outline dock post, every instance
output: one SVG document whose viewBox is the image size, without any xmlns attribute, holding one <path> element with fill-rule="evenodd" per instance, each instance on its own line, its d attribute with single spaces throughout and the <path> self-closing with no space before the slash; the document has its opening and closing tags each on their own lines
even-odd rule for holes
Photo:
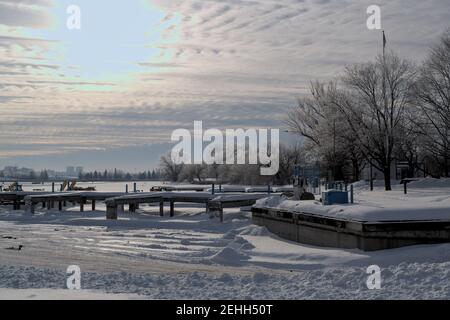
<svg viewBox="0 0 450 320">
<path fill-rule="evenodd" d="M 63 208 L 62 203 L 63 205 L 62 201 L 59 201 L 58 204 L 59 206 L 58 207 L 59 211 L 62 211 L 62 206 Z"/>
<path fill-rule="evenodd" d="M 170 217 L 174 217 L 174 201 L 170 201 Z"/>
<path fill-rule="evenodd" d="M 370 163 L 370 191 L 374 191 L 373 175 L 373 170 L 372 163 Z"/>
<path fill-rule="evenodd" d="M 107 204 L 106 213 L 106 219 L 109 220 L 117 220 L 118 216 L 118 209 L 117 205 L 111 205 Z"/>
<path fill-rule="evenodd" d="M 126 186 L 125 190 L 126 188 L 125 193 L 128 193 L 128 184 L 126 184 Z"/>
<path fill-rule="evenodd" d="M 42 208 L 45 209 L 46 207 L 46 203 L 44 200 L 42 203 Z"/>
<path fill-rule="evenodd" d="M 351 204 L 354 204 L 354 188 L 352 183 L 350 186 L 350 194 Z"/>
<path fill-rule="evenodd" d="M 224 219 L 223 210 L 222 204 L 220 204 L 219 213 L 220 218 L 220 222 L 223 223 Z"/>
<path fill-rule="evenodd" d="M 95 211 L 96 209 L 96 200 L 92 200 L 92 211 Z"/>
<path fill-rule="evenodd" d="M 56 183 L 52 182 L 52 193 L 56 192 L 55 191 L 55 184 Z"/>
<path fill-rule="evenodd" d="M 163 217 L 164 215 L 164 203 L 162 200 L 160 203 L 160 216 Z"/>
<path fill-rule="evenodd" d="M 133 192 L 136 193 L 137 191 L 137 185 L 135 181 L 133 187 Z"/>
</svg>

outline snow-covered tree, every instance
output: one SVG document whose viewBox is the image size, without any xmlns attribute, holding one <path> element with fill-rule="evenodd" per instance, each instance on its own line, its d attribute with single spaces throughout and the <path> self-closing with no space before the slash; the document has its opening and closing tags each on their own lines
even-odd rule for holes
<svg viewBox="0 0 450 320">
<path fill-rule="evenodd" d="M 332 171 L 334 180 L 342 180 L 347 163 L 350 163 L 352 168 L 352 175 L 354 180 L 359 180 L 360 173 L 363 162 L 364 155 L 361 151 L 358 143 L 341 111 L 331 101 L 336 91 L 336 83 L 332 82 L 326 85 L 319 82 L 312 82 L 310 88 L 310 95 L 309 95 L 298 100 L 298 105 L 289 112 L 285 121 L 288 127 L 290 132 L 297 134 L 306 138 L 305 145 L 305 151 L 309 156 L 318 160 L 325 164 L 326 169 Z"/>
<path fill-rule="evenodd" d="M 385 190 L 391 190 L 391 168 L 394 158 L 394 153 L 400 142 L 400 135 L 406 122 L 408 108 L 413 106 L 413 90 L 415 79 L 415 69 L 409 61 L 402 59 L 392 52 L 384 56 L 380 56 L 373 62 L 357 64 L 347 67 L 342 78 L 343 88 L 334 90 L 331 100 L 334 106 L 339 109 L 349 128 L 353 137 L 371 164 L 384 173 Z"/>
<path fill-rule="evenodd" d="M 418 111 L 415 118 L 415 122 L 419 131 L 425 139 L 423 146 L 425 153 L 435 160 L 440 168 L 440 172 L 447 177 L 450 177 L 450 28 L 441 38 L 440 42 L 433 46 L 429 56 L 423 65 L 420 71 L 420 76 L 416 88 L 416 92 L 418 100 Z"/>
</svg>

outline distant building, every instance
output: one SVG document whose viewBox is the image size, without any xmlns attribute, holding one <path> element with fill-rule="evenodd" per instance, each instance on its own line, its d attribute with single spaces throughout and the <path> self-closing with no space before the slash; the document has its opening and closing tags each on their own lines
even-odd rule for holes
<svg viewBox="0 0 450 320">
<path fill-rule="evenodd" d="M 76 175 L 75 170 L 76 169 L 72 166 L 68 166 L 66 169 L 66 175 L 69 176 L 74 176 Z"/>
<path fill-rule="evenodd" d="M 14 166 L 6 166 L 3 170 L 3 176 L 7 178 L 21 178 L 30 177 L 34 174 L 34 170 L 29 168 L 21 168 Z"/>
<path fill-rule="evenodd" d="M 83 167 L 79 166 L 77 168 L 76 166 L 75 172 L 76 176 L 78 176 L 83 173 Z"/>
</svg>

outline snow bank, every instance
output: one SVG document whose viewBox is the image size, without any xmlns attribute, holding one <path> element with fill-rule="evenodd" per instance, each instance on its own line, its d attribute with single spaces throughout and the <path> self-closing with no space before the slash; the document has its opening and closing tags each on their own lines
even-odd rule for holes
<svg viewBox="0 0 450 320">
<path fill-rule="evenodd" d="M 135 274 L 127 272 L 109 273 L 82 273 L 83 292 L 65 290 L 63 286 L 65 276 L 64 272 L 56 272 L 52 270 L 30 267 L 0 267 L 1 275 L 6 271 L 11 275 L 6 279 L 0 277 L 0 298 L 36 298 L 41 297 L 53 299 L 69 298 L 78 299 L 113 299 L 118 297 L 126 299 L 142 298 L 153 299 L 194 299 L 198 300 L 213 299 L 243 299 L 247 300 L 274 299 L 286 300 L 297 299 L 385 299 L 389 300 L 400 299 L 450 299 L 450 263 L 404 263 L 382 269 L 382 290 L 368 290 L 366 284 L 367 278 L 366 267 L 332 267 L 320 270 L 277 273 L 261 270 L 246 274 L 227 272 L 215 274 L 199 272 L 172 274 Z M 40 280 L 32 284 L 35 289 L 14 290 L 1 288 L 25 288 L 31 285 L 23 280 L 31 277 Z M 41 290 L 38 288 L 54 288 Z"/>
</svg>

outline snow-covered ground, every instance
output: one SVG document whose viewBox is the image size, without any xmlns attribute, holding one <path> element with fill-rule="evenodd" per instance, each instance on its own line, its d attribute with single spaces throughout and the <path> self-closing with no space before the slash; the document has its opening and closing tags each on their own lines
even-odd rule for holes
<svg viewBox="0 0 450 320">
<path fill-rule="evenodd" d="M 280 239 L 263 228 L 251 224 L 251 214 L 234 209 L 225 210 L 225 223 L 220 223 L 217 218 L 211 219 L 200 206 L 177 205 L 175 218 L 159 217 L 159 207 L 142 206 L 137 214 L 121 213 L 118 221 L 106 221 L 103 206 L 97 205 L 97 211 L 80 213 L 75 206 L 62 213 L 37 209 L 35 216 L 31 217 L 10 208 L 0 207 L 0 298 L 39 299 L 93 298 L 106 299 L 124 298 L 129 299 L 316 299 L 446 299 L 450 298 L 450 244 L 416 246 L 375 252 L 306 246 Z M 388 194 L 377 191 L 369 194 L 365 186 L 358 186 L 356 200 L 370 202 L 404 198 L 400 189 Z M 410 197 L 421 189 L 431 197 L 445 197 L 446 187 L 424 181 L 410 186 Z M 78 265 L 81 269 L 81 286 L 84 291 L 77 292 L 66 290 L 67 270 L 68 265 Z M 381 266 L 382 290 L 368 290 L 367 285 L 367 266 Z M 19 246 L 23 246 L 21 250 L 8 250 Z"/>
<path fill-rule="evenodd" d="M 138 295 L 126 294 L 111 294 L 89 290 L 78 290 L 56 289 L 14 289 L 2 288 L 0 291 L 0 300 L 140 300 L 144 298 Z"/>
</svg>

